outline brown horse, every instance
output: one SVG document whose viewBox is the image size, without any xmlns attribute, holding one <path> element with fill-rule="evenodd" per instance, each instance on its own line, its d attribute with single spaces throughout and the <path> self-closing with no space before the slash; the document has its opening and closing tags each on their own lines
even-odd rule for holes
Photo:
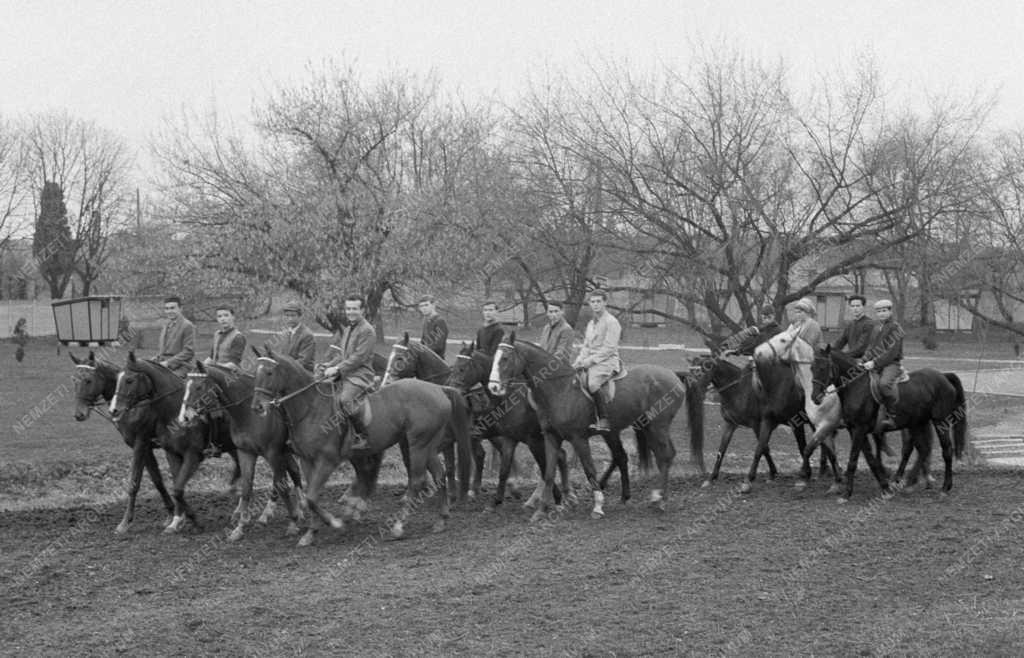
<svg viewBox="0 0 1024 658">
<path fill-rule="evenodd" d="M 69 354 L 76 367 L 74 376 L 75 386 L 75 421 L 86 421 L 93 409 L 112 422 L 132 452 L 132 456 L 126 506 L 123 517 L 116 529 L 117 534 L 125 534 L 133 520 L 137 496 L 141 483 L 143 468 L 147 471 L 168 512 L 167 526 L 173 520 L 174 502 L 166 490 L 154 450 L 157 430 L 151 417 L 142 410 L 132 410 L 115 421 L 105 414 L 104 408 L 112 401 L 121 370 L 112 364 L 96 360 L 92 351 L 86 359 L 78 359 L 73 354 Z"/>
<path fill-rule="evenodd" d="M 301 481 L 298 467 L 286 444 L 288 429 L 286 420 L 278 409 L 261 417 L 250 408 L 254 385 L 253 376 L 243 372 L 233 372 L 217 366 L 207 367 L 197 361 L 196 370 L 187 376 L 185 392 L 177 419 L 179 426 L 192 426 L 202 418 L 209 418 L 221 413 L 227 416 L 232 441 L 238 451 L 241 476 L 238 506 L 232 516 L 238 523 L 228 536 L 229 541 L 240 540 L 250 520 L 254 472 L 257 458 L 261 456 L 266 460 L 273 474 L 272 494 L 257 522 L 265 525 L 273 515 L 277 498 L 284 498 L 291 521 L 287 534 L 297 534 L 300 511 L 290 493 L 289 476 L 297 492 L 301 492 Z"/>
<path fill-rule="evenodd" d="M 469 442 L 470 421 L 464 400 L 457 390 L 413 379 L 404 379 L 396 382 L 366 396 L 368 453 L 378 453 L 403 440 L 408 442 L 409 453 L 408 496 L 402 512 L 393 523 L 390 533 L 397 538 L 404 535 L 404 521 L 433 491 L 428 488 L 426 476 L 428 469 L 436 482 L 442 482 L 444 475 L 439 455 L 447 441 L 455 440 L 459 455 L 460 479 L 463 497 L 468 486 L 470 449 Z M 335 528 L 343 528 L 343 523 L 320 505 L 319 496 L 328 478 L 352 451 L 348 439 L 350 425 L 345 414 L 337 409 L 331 388 L 304 369 L 291 358 L 270 352 L 258 359 L 252 406 L 258 413 L 267 413 L 271 406 L 281 405 L 291 424 L 291 441 L 295 454 L 300 458 L 307 484 L 305 495 L 310 512 L 309 525 L 299 544 L 304 546 L 313 543 L 319 520 Z M 450 514 L 448 495 L 441 495 L 436 531 L 443 530 Z"/>
<path fill-rule="evenodd" d="M 489 439 L 501 457 L 498 486 L 491 504 L 492 508 L 503 503 L 506 486 L 514 459 L 514 452 L 518 443 L 524 443 L 534 457 L 542 474 L 545 469 L 545 439 L 536 410 L 529 404 L 526 382 L 512 383 L 511 393 L 503 398 L 487 395 L 489 399 L 486 410 L 478 416 L 475 422 L 475 435 Z M 478 385 L 487 386 L 492 358 L 481 350 L 474 350 L 474 344 L 463 344 L 451 373 L 450 384 L 466 392 Z M 563 491 L 568 500 L 574 500 L 564 449 L 558 447 L 558 469 L 561 476 L 562 487 L 553 491 L 557 504 Z M 544 491 L 543 479 L 523 506 L 532 509 L 541 498 Z M 483 465 L 483 448 L 476 457 L 477 467 L 473 487 L 479 491 Z M 474 442 L 475 449 L 480 442 Z"/>
<path fill-rule="evenodd" d="M 175 421 L 180 409 L 185 389 L 185 382 L 173 372 L 155 362 L 135 358 L 134 352 L 129 352 L 125 368 L 119 374 L 113 398 L 109 406 L 111 417 L 116 421 L 133 412 L 137 412 L 141 423 L 148 423 L 159 444 L 164 448 L 173 477 L 172 498 L 174 502 L 174 516 L 164 532 L 173 533 L 180 531 L 186 518 L 198 526 L 194 513 L 183 497 L 185 487 L 205 457 L 209 446 L 207 432 L 197 436 L 197 430 L 177 427 Z M 237 452 L 231 442 L 227 423 L 222 420 L 211 420 L 218 424 L 217 433 L 221 450 L 230 455 L 235 463 L 235 482 L 239 473 Z"/>
<path fill-rule="evenodd" d="M 661 474 L 660 487 L 651 490 L 650 503 L 660 509 L 664 509 L 664 498 L 668 488 L 669 469 L 675 455 L 669 428 L 680 407 L 686 402 L 691 433 L 691 454 L 703 474 L 703 396 L 699 386 L 663 367 L 644 364 L 631 367 L 627 375 L 616 382 L 616 393 L 607 410 L 611 431 L 605 438 L 621 472 L 628 472 L 628 461 L 619 436 L 622 429 L 633 428 L 641 467 L 646 470 L 653 451 Z M 603 517 L 604 496 L 597 478 L 589 447 L 590 426 L 594 419 L 594 405 L 571 366 L 532 343 L 516 340 L 514 331 L 508 341 L 501 343 L 493 359 L 489 388 L 494 395 L 504 395 L 513 380 L 526 380 L 540 414 L 553 430 L 546 432 L 545 491 L 544 504 L 551 504 L 557 446 L 564 440 L 570 441 L 578 454 L 594 496 L 593 518 Z M 545 506 L 541 505 L 533 519 L 539 519 Z M 627 484 L 623 481 L 624 495 Z"/>
</svg>

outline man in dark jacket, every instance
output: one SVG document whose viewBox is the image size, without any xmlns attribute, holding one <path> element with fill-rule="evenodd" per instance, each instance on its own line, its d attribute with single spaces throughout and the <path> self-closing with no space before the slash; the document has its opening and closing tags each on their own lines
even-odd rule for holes
<svg viewBox="0 0 1024 658">
<path fill-rule="evenodd" d="M 315 350 L 316 346 L 314 334 L 301 320 L 302 308 L 298 301 L 292 301 L 286 302 L 282 309 L 283 320 L 285 328 L 278 336 L 276 349 L 294 359 L 307 370 L 312 372 L 314 366 Z"/>
<path fill-rule="evenodd" d="M 575 336 L 573 329 L 564 318 L 563 308 L 561 302 L 549 301 L 547 305 L 547 313 L 548 321 L 542 329 L 539 345 L 548 352 L 567 363 L 571 363 L 573 355 L 573 344 Z"/>
<path fill-rule="evenodd" d="M 348 417 L 355 435 L 355 441 L 351 449 L 366 449 L 366 428 L 362 414 L 363 403 L 366 395 L 373 386 L 375 373 L 372 364 L 376 339 L 375 330 L 363 316 L 364 307 L 362 298 L 356 295 L 349 295 L 344 302 L 347 324 L 336 341 L 337 355 L 322 365 L 324 378 L 340 378 L 342 383 L 338 400 Z"/>
<path fill-rule="evenodd" d="M 433 296 L 428 295 L 421 298 L 418 303 L 418 309 L 425 318 L 422 331 L 421 344 L 431 349 L 443 360 L 446 352 L 448 333 L 448 328 L 445 321 L 436 310 L 436 303 Z"/>
<path fill-rule="evenodd" d="M 159 340 L 159 352 L 155 358 L 160 364 L 184 378 L 191 368 L 195 352 L 195 326 L 182 314 L 181 305 L 181 298 L 177 296 L 170 296 L 165 299 L 163 304 L 167 322 L 162 329 Z"/>
<path fill-rule="evenodd" d="M 895 406 L 898 401 L 898 386 L 896 382 L 901 372 L 902 351 L 904 332 L 898 323 L 892 319 L 892 302 L 886 299 L 877 301 L 874 306 L 878 322 L 873 331 L 864 358 L 863 366 L 866 371 L 879 373 L 879 391 L 884 403 L 880 406 L 877 430 L 881 432 L 890 431 L 896 427 L 893 420 Z"/>
<path fill-rule="evenodd" d="M 493 357 L 504 335 L 504 331 L 497 318 L 497 306 L 494 302 L 488 301 L 483 304 L 482 309 L 482 313 L 484 320 L 484 324 L 478 331 L 476 337 L 476 345 L 478 349 Z"/>
<path fill-rule="evenodd" d="M 863 295 L 856 294 L 848 297 L 848 307 L 851 313 L 852 319 L 844 328 L 842 333 L 832 345 L 832 349 L 844 351 L 850 356 L 856 359 L 862 359 L 868 347 L 876 323 L 865 314 L 866 299 Z"/>
<path fill-rule="evenodd" d="M 733 351 L 741 355 L 752 356 L 756 347 L 782 331 L 775 317 L 775 309 L 769 305 L 765 305 L 760 310 L 761 324 L 756 328 L 749 328 L 742 333 L 743 335 L 739 344 Z"/>
</svg>

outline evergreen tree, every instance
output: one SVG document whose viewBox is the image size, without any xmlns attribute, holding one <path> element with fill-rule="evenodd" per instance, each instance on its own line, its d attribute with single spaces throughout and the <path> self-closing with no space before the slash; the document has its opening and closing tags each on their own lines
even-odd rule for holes
<svg viewBox="0 0 1024 658">
<path fill-rule="evenodd" d="M 52 300 L 61 298 L 74 272 L 75 246 L 71 234 L 64 197 L 63 188 L 57 182 L 45 181 L 40 198 L 40 211 L 36 221 L 33 239 L 33 255 L 43 278 L 49 286 Z"/>
</svg>

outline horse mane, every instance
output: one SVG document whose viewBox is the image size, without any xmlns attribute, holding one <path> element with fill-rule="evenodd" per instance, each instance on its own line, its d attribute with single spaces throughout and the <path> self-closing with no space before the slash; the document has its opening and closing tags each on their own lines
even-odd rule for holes
<svg viewBox="0 0 1024 658">
<path fill-rule="evenodd" d="M 410 341 L 405 347 L 415 352 L 419 355 L 427 355 L 426 358 L 434 360 L 435 365 L 448 367 L 448 363 L 435 352 L 427 346 L 420 343 Z"/>
<path fill-rule="evenodd" d="M 518 345 L 524 345 L 538 352 L 547 358 L 545 366 L 553 361 L 557 361 L 557 367 L 555 373 L 562 374 L 568 372 L 573 373 L 575 372 L 569 363 L 549 352 L 539 345 L 530 341 L 519 339 L 517 338 L 515 342 Z"/>
<path fill-rule="evenodd" d="M 184 386 L 184 382 L 176 373 L 154 361 L 147 359 L 134 359 L 127 362 L 125 368 L 127 370 L 133 370 L 144 373 L 157 383 L 172 385 Z"/>
<path fill-rule="evenodd" d="M 274 352 L 272 356 L 262 357 L 260 358 L 269 358 L 281 364 L 284 364 L 293 369 L 298 373 L 306 377 L 306 381 L 312 380 L 313 375 L 308 371 L 296 360 L 286 354 Z"/>
</svg>

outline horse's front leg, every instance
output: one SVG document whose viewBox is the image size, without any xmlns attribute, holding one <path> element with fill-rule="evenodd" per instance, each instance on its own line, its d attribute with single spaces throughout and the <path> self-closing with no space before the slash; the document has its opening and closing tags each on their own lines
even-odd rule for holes
<svg viewBox="0 0 1024 658">
<path fill-rule="evenodd" d="M 175 504 L 175 515 L 171 522 L 165 529 L 164 533 L 176 533 L 180 531 L 186 517 L 199 529 L 200 526 L 193 511 L 185 499 L 184 494 L 185 487 L 195 472 L 201 460 L 201 454 L 198 450 L 188 449 L 180 459 L 180 467 L 175 475 L 172 493 Z M 172 453 L 168 452 L 169 460 Z"/>
<path fill-rule="evenodd" d="M 627 503 L 631 496 L 628 463 L 628 457 L 622 445 L 620 434 L 618 431 L 611 431 L 605 437 L 605 441 L 609 449 L 612 459 L 609 469 L 605 476 L 599 481 L 600 489 L 603 492 L 607 482 L 607 477 L 612 468 L 618 468 L 620 475 L 621 501 L 623 504 Z"/>
<path fill-rule="evenodd" d="M 318 501 L 323 488 L 327 480 L 336 468 L 337 463 L 326 460 L 322 455 L 318 455 L 315 460 L 303 459 L 304 470 L 307 476 L 307 485 L 305 496 L 310 515 L 306 533 L 299 539 L 298 546 L 308 546 L 312 544 L 321 521 L 331 527 L 339 530 L 344 528 L 344 523 L 321 507 Z"/>
<path fill-rule="evenodd" d="M 760 421 L 755 424 L 754 430 L 757 440 L 755 450 L 746 480 L 742 482 L 739 489 L 741 493 L 746 494 L 752 490 L 752 484 L 756 479 L 757 471 L 760 460 L 767 447 L 770 432 L 764 432 L 769 423 Z"/>
<path fill-rule="evenodd" d="M 437 533 L 441 532 L 446 528 L 450 513 L 451 501 L 448 496 L 443 493 L 439 497 L 439 517 L 432 528 L 432 532 Z M 440 482 L 443 475 L 443 468 L 437 455 L 432 455 L 428 460 L 427 467 L 436 482 Z"/>
<path fill-rule="evenodd" d="M 146 462 L 145 451 L 151 450 L 148 444 L 148 438 L 136 437 L 133 447 L 133 452 L 127 491 L 127 500 L 123 518 L 114 531 L 118 534 L 126 533 L 133 520 L 137 496 L 141 482 L 142 472 Z"/>
<path fill-rule="evenodd" d="M 544 452 L 543 475 L 544 490 L 536 509 L 531 517 L 530 522 L 536 522 L 542 520 L 546 512 L 554 503 L 553 489 L 555 476 L 555 464 L 557 457 L 557 453 L 560 448 L 561 438 L 553 431 L 545 430 L 543 446 Z"/>
<path fill-rule="evenodd" d="M 159 494 L 168 514 L 166 525 L 173 516 L 174 504 L 173 500 L 165 486 L 158 462 L 152 446 L 147 439 L 145 442 L 145 449 L 143 453 L 143 459 L 145 468 L 148 473 L 150 478 Z"/>
<path fill-rule="evenodd" d="M 245 528 L 251 521 L 251 511 L 252 495 L 256 455 L 248 451 L 242 450 L 239 454 L 239 464 L 241 472 L 239 501 L 235 511 L 237 515 L 237 524 L 228 535 L 228 541 L 238 541 L 243 537 Z M 272 486 L 272 491 L 276 491 L 277 478 L 280 474 L 281 468 L 274 468 L 274 474 L 275 480 Z M 268 506 L 273 504 L 272 497 L 268 497 Z"/>
<path fill-rule="evenodd" d="M 798 423 L 791 426 L 798 449 L 801 456 L 801 468 L 799 476 L 794 486 L 798 489 L 804 489 L 808 484 L 811 478 L 811 472 L 810 459 L 806 452 L 806 440 L 803 423 Z M 825 461 L 826 450 L 821 450 L 821 462 Z"/>
<path fill-rule="evenodd" d="M 603 505 L 604 503 L 604 493 L 600 490 L 598 481 L 596 475 L 596 469 L 593 461 L 589 443 L 589 437 L 586 435 L 577 435 L 571 441 L 582 466 L 587 482 L 591 489 L 594 505 L 591 514 L 591 518 L 599 519 L 604 517 Z"/>
<path fill-rule="evenodd" d="M 506 492 L 507 484 L 511 471 L 514 460 L 515 441 L 505 436 L 500 436 L 491 442 L 497 448 L 501 458 L 497 487 L 494 495 L 491 501 L 485 509 L 492 512 L 499 506 L 503 504 Z"/>
<path fill-rule="evenodd" d="M 716 453 L 714 465 L 711 472 L 707 477 L 702 484 L 702 488 L 709 488 L 718 478 L 722 464 L 732 438 L 737 428 L 735 424 L 723 419 L 723 426 L 718 449 Z"/>
</svg>

